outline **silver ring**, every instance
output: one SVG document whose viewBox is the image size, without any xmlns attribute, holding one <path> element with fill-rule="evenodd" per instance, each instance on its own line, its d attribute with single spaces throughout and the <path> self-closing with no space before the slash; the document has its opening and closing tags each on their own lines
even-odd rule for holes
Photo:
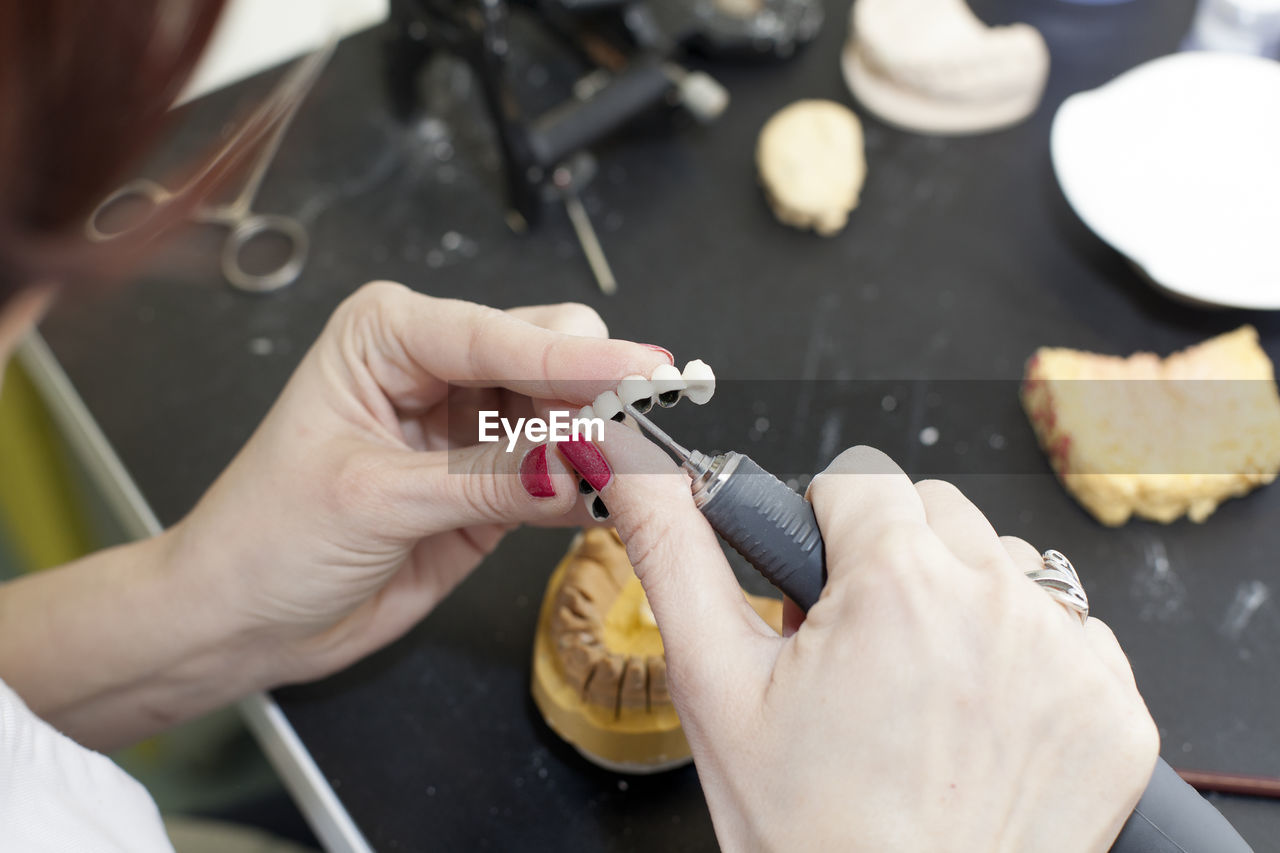
<svg viewBox="0 0 1280 853">
<path fill-rule="evenodd" d="M 1088 620 L 1089 610 L 1088 599 L 1078 574 L 1069 560 L 1061 552 L 1051 549 L 1042 553 L 1043 566 L 1039 569 L 1027 572 L 1026 576 L 1033 581 L 1055 601 L 1080 618 L 1082 625 Z"/>
</svg>

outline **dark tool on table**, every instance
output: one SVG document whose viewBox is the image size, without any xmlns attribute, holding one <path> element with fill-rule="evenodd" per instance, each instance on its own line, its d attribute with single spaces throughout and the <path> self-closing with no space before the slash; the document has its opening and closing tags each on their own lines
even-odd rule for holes
<svg viewBox="0 0 1280 853">
<path fill-rule="evenodd" d="M 191 212 L 191 218 L 197 223 L 220 225 L 229 229 L 220 260 L 223 276 L 234 288 L 250 292 L 270 292 L 293 283 L 302 271 L 309 249 L 308 235 L 303 225 L 291 216 L 255 213 L 252 208 L 261 184 L 298 109 L 333 53 L 336 43 L 336 37 L 298 62 L 277 87 L 203 171 L 177 190 L 171 190 L 150 179 L 137 179 L 122 186 L 101 202 L 90 215 L 85 227 L 87 237 L 94 242 L 107 242 L 128 233 L 131 227 L 107 231 L 102 227 L 108 210 L 134 201 L 146 203 L 150 215 L 189 192 L 214 169 L 220 167 L 225 154 L 236 149 L 249 129 L 265 122 L 265 140 L 259 142 L 260 151 L 250 167 L 244 183 L 234 199 L 224 204 L 200 203 Z M 283 260 L 265 272 L 252 272 L 245 268 L 242 255 L 248 243 L 264 235 L 273 235 L 288 246 Z"/>
<path fill-rule="evenodd" d="M 814 0 L 650 0 L 646 3 L 626 3 L 625 20 L 628 29 L 637 42 L 658 49 L 670 49 L 676 44 L 707 56 L 746 59 L 770 58 L 785 59 L 816 37 L 824 20 L 823 4 Z M 577 0 L 578 4 L 586 5 L 600 0 Z M 570 6 L 572 0 L 560 0 Z"/>
<path fill-rule="evenodd" d="M 681 446 L 629 403 L 623 409 L 667 450 L 693 477 L 694 502 L 713 528 L 756 569 L 806 612 L 818 599 L 827 578 L 823 542 L 812 505 L 748 457 L 734 451 L 711 456 Z M 1114 853 L 1249 853 L 1251 848 L 1217 810 L 1160 758 L 1145 792 L 1111 848 Z"/>
<path fill-rule="evenodd" d="M 538 223 L 546 202 L 562 202 L 602 292 L 613 293 L 617 285 L 579 195 L 595 171 L 590 149 L 645 114 L 676 107 L 704 124 L 717 118 L 728 103 L 727 92 L 708 74 L 683 67 L 683 55 L 688 49 L 712 55 L 786 57 L 815 36 L 822 17 L 820 0 L 480 0 L 396 0 L 392 5 L 392 23 L 387 70 L 394 111 L 406 121 L 420 108 L 417 75 L 434 54 L 441 50 L 466 62 L 479 82 L 503 159 L 509 224 L 518 232 Z M 528 12 L 539 27 L 586 69 L 561 103 L 535 116 L 523 104 L 513 77 L 512 12 Z"/>
<path fill-rule="evenodd" d="M 509 224 L 518 233 L 539 222 L 545 202 L 562 201 L 599 286 L 605 294 L 614 293 L 617 285 L 579 195 L 596 170 L 587 150 L 640 115 L 674 103 L 682 104 L 699 119 L 709 121 L 719 114 L 728 98 L 710 78 L 648 53 L 629 58 L 579 26 L 573 9 L 548 3 L 545 10 L 535 5 L 537 20 L 591 69 L 560 104 L 534 117 L 523 106 L 512 77 L 511 6 L 503 0 L 400 0 L 393 4 L 393 39 L 388 56 L 388 73 L 394 110 L 404 121 L 418 110 L 417 74 L 436 52 L 443 51 L 466 62 L 479 82 L 503 159 Z"/>
<path fill-rule="evenodd" d="M 1184 768 L 1177 771 L 1179 776 L 1186 782 L 1203 793 L 1211 792 L 1280 799 L 1280 777 L 1212 771 L 1194 770 Z"/>
</svg>

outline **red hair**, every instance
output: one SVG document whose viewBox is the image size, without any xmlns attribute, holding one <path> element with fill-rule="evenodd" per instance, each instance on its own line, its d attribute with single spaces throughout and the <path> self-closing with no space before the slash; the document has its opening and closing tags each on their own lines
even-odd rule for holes
<svg viewBox="0 0 1280 853">
<path fill-rule="evenodd" d="M 106 269 L 116 269 L 173 221 L 169 215 L 148 220 L 133 240 L 91 245 L 84 237 L 84 222 L 94 207 L 134 169 L 166 128 L 168 111 L 205 48 L 226 0 L 14 0 L 0 3 L 0 308 L 23 287 L 39 283 L 66 283 L 97 277 Z"/>
</svg>

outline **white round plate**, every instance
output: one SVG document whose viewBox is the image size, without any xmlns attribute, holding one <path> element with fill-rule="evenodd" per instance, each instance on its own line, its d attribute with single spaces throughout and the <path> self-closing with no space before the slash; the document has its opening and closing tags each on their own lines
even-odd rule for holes
<svg viewBox="0 0 1280 853">
<path fill-rule="evenodd" d="M 1280 310 L 1280 62 L 1236 54 L 1192 52 L 1169 55 L 1138 66 L 1097 89 L 1070 96 L 1057 111 L 1052 128 L 1051 151 L 1055 172 L 1069 204 L 1096 234 L 1134 262 L 1159 286 L 1195 302 L 1242 308 Z"/>
</svg>

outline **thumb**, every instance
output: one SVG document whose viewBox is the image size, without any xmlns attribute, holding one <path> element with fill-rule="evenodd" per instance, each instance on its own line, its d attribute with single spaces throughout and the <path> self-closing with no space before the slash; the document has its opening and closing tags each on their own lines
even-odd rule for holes
<svg viewBox="0 0 1280 853">
<path fill-rule="evenodd" d="M 445 530 L 487 523 L 511 524 L 538 521 L 564 515 L 575 506 L 578 497 L 577 478 L 565 462 L 545 442 L 537 443 L 521 438 L 509 451 L 506 442 L 486 443 L 452 450 L 440 455 L 445 458 L 444 472 L 438 475 L 438 485 L 429 509 L 433 529 Z"/>
<path fill-rule="evenodd" d="M 605 438 L 599 445 L 615 475 L 600 492 L 647 596 L 662 636 L 671 680 L 677 698 L 688 690 L 739 690 L 750 642 L 776 636 L 747 603 L 712 529 L 693 504 L 689 479 L 663 452 L 637 432 L 619 423 L 606 423 Z"/>
</svg>

